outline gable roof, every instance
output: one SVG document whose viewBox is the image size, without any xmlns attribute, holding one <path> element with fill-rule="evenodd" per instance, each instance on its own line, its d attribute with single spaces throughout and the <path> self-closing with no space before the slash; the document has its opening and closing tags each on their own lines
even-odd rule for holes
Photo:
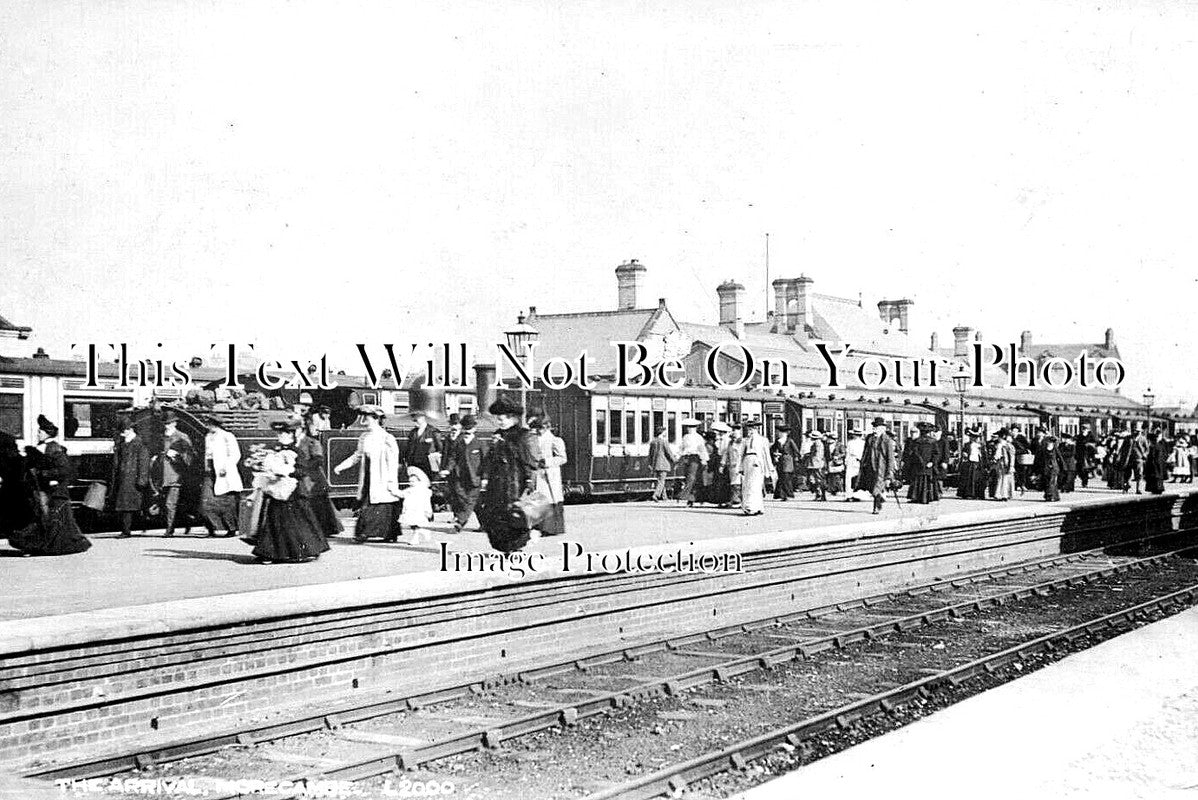
<svg viewBox="0 0 1198 800">
<path fill-rule="evenodd" d="M 573 362 L 584 351 L 587 355 L 591 374 L 608 374 L 614 372 L 617 366 L 616 349 L 611 345 L 611 341 L 638 341 L 662 321 L 677 328 L 677 324 L 663 303 L 654 308 L 629 310 L 530 315 L 526 321 L 537 330 L 539 337 L 535 350 L 537 363 L 542 364 L 553 357 L 561 357 Z"/>
</svg>

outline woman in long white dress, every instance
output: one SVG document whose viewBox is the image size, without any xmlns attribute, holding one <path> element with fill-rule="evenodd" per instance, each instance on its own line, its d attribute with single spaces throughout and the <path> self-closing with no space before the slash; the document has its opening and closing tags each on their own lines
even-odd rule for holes
<svg viewBox="0 0 1198 800">
<path fill-rule="evenodd" d="M 1003 501 L 1012 499 L 1014 492 L 1015 458 L 1015 449 L 1011 439 L 1011 434 L 1008 429 L 1004 428 L 997 433 L 998 439 L 994 454 L 994 467 L 997 472 L 997 479 L 993 499 Z"/>
<path fill-rule="evenodd" d="M 759 431 L 757 422 L 749 421 L 744 424 L 745 433 L 741 463 L 742 485 L 741 510 L 746 515 L 759 515 L 763 513 L 764 505 L 765 483 L 766 479 L 773 476 L 773 465 L 769 451 L 769 444 Z"/>
</svg>

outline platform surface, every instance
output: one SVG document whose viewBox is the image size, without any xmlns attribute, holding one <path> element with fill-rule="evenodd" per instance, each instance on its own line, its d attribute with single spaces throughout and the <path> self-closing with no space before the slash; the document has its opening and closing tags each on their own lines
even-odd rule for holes
<svg viewBox="0 0 1198 800">
<path fill-rule="evenodd" d="M 1082 798 L 1101 800 L 1194 800 L 1198 793 L 1198 611 L 1193 609 L 1108 641 L 883 736 L 817 762 L 737 796 L 737 800 L 789 800 L 796 797 L 882 797 L 899 799 L 1016 798 L 1031 800 Z"/>
<path fill-rule="evenodd" d="M 432 526 L 432 540 L 417 547 L 402 543 L 353 543 L 349 532 L 330 540 L 331 550 L 317 561 L 301 564 L 255 564 L 248 545 L 237 538 L 207 538 L 204 534 L 163 538 L 160 531 L 121 540 L 108 533 L 91 536 L 93 548 L 82 554 L 57 557 L 22 558 L 0 539 L 0 622 L 211 596 L 436 571 L 440 570 L 440 541 L 459 551 L 488 551 L 486 539 L 473 524 L 460 534 L 453 535 L 449 515 L 441 512 Z M 794 530 L 812 530 L 814 542 L 835 535 L 837 526 L 875 524 L 885 527 L 899 520 L 931 520 L 962 513 L 1018 514 L 1113 500 L 1127 495 L 1095 487 L 1066 495 L 1061 503 L 1046 503 L 1037 492 L 1006 502 L 947 499 L 930 505 L 896 504 L 891 496 L 880 516 L 872 515 L 870 502 L 767 501 L 765 515 L 747 518 L 735 510 L 652 502 L 571 505 L 566 508 L 567 535 L 530 543 L 528 550 L 558 554 L 563 539 L 581 543 L 591 552 L 647 545 L 674 544 Z"/>
</svg>

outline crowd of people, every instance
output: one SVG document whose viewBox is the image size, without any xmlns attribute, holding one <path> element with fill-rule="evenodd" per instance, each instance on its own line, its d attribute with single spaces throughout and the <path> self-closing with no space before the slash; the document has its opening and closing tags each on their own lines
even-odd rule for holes
<svg viewBox="0 0 1198 800">
<path fill-rule="evenodd" d="M 320 432 L 327 429 L 327 409 L 301 402 L 290 416 L 271 425 L 277 440 L 270 446 L 254 445 L 247 455 L 216 413 L 198 416 L 206 428 L 202 450 L 178 428 L 179 418 L 169 409 L 158 417 L 162 433 L 149 445 L 129 418 L 118 420 L 111 473 L 97 500 L 90 491 L 85 507 L 113 513 L 121 528 L 117 538 L 131 538 L 136 525 L 144 535 L 151 521 L 161 522 L 165 538 L 201 525 L 209 536 L 239 536 L 252 546 L 255 559 L 264 563 L 296 563 L 314 560 L 329 549 L 328 540 L 343 533 L 344 526 L 331 499 Z M 414 413 L 404 448 L 384 426 L 387 412 L 375 404 L 356 409 L 363 428 L 354 453 L 333 468 L 338 474 L 356 467 L 358 503 L 352 541 L 404 542 L 416 546 L 428 540 L 433 518 L 433 481 L 444 480 L 454 533 L 463 533 L 473 516 L 495 550 L 518 551 L 534 538 L 565 533 L 564 495 L 561 468 L 567 461 L 567 449 L 546 413 L 500 398 L 489 408 L 498 428 L 492 436 L 479 436 L 474 415 L 449 415 L 447 432 L 438 431 L 425 413 Z M 0 433 L 0 536 L 25 555 L 63 555 L 85 551 L 91 544 L 79 528 L 68 490 L 76 476 L 54 423 L 39 416 L 39 444 L 20 453 L 14 438 Z M 253 476 L 247 485 L 242 471 Z"/>
<path fill-rule="evenodd" d="M 689 505 L 708 504 L 723 508 L 739 508 L 747 514 L 761 514 L 757 485 L 746 486 L 745 455 L 750 452 L 775 500 L 786 502 L 801 492 L 810 492 L 816 502 L 840 495 L 847 502 L 872 500 L 874 514 L 880 513 L 889 495 L 899 502 L 898 490 L 905 486 L 907 501 L 918 504 L 937 502 L 946 494 L 946 485 L 955 481 L 957 498 L 1005 501 L 1029 491 L 1041 492 L 1045 501 L 1053 501 L 1094 479 L 1105 478 L 1108 487 L 1125 491 L 1162 493 L 1166 482 L 1191 482 L 1198 473 L 1198 441 L 1182 433 L 1170 441 L 1161 431 L 1122 430 L 1100 439 L 1084 424 L 1077 434 L 1055 434 L 1040 426 L 1026 434 L 1018 424 L 988 434 L 980 427 L 965 429 L 963 442 L 930 422 L 917 423 L 918 436 L 909 437 L 901 449 L 885 418 L 875 418 L 869 434 L 851 425 L 844 441 L 815 429 L 796 437 L 787 425 L 777 425 L 773 442 L 762 446 L 757 422 L 735 425 L 714 421 L 700 434 L 698 420 L 683 420 L 684 434 L 676 449 L 667 439 L 665 429 L 658 430 L 649 450 L 649 464 L 656 477 L 652 501 L 665 501 L 671 475 L 677 471 L 684 481 L 676 499 Z"/>
<path fill-rule="evenodd" d="M 659 428 L 649 446 L 648 467 L 656 477 L 652 501 L 664 501 L 674 475 L 682 478 L 677 501 L 733 509 L 750 516 L 764 514 L 767 493 L 783 503 L 806 491 L 816 500 L 872 501 L 874 515 L 905 486 L 908 503 L 937 503 L 954 481 L 956 498 L 1003 501 L 1036 490 L 1049 502 L 1095 480 L 1121 492 L 1161 493 L 1169 482 L 1192 482 L 1198 471 L 1198 437 L 1132 428 L 1097 437 L 1086 424 L 1075 435 L 1013 425 L 987 435 L 981 428 L 966 429 L 962 440 L 926 421 L 901 449 L 886 420 L 878 417 L 869 433 L 850 425 L 844 441 L 815 429 L 799 434 L 779 424 L 770 443 L 756 420 L 735 424 L 685 419 L 678 447 Z M 145 533 L 149 520 L 160 519 L 165 537 L 201 524 L 210 535 L 242 536 L 262 563 L 316 560 L 345 528 L 331 499 L 320 432 L 327 429 L 327 411 L 301 403 L 287 419 L 272 424 L 278 440 L 270 447 L 256 446 L 244 460 L 238 440 L 214 413 L 199 416 L 206 428 L 202 451 L 179 429 L 177 416 L 168 409 L 160 417 L 161 433 L 150 447 L 129 419 L 120 421 L 110 479 L 99 507 L 90 493 L 85 505 L 115 513 L 122 538 L 132 537 L 135 521 Z M 568 450 L 545 413 L 500 398 L 489 409 L 498 429 L 490 436 L 479 436 L 474 415 L 450 415 L 446 432 L 436 428 L 425 413 L 415 412 L 403 448 L 385 426 L 387 412 L 375 404 L 356 408 L 363 429 L 353 453 L 333 468 L 337 474 L 357 468 L 357 504 L 353 541 L 427 542 L 433 518 L 433 481 L 444 481 L 454 534 L 463 532 L 473 516 L 494 549 L 512 553 L 538 537 L 565 533 L 562 472 Z M 53 421 L 38 418 L 38 445 L 19 452 L 14 438 L 0 433 L 0 536 L 26 555 L 63 555 L 85 551 L 91 544 L 77 525 L 68 490 L 75 474 Z M 243 479 L 243 467 L 254 476 L 249 486 Z"/>
</svg>

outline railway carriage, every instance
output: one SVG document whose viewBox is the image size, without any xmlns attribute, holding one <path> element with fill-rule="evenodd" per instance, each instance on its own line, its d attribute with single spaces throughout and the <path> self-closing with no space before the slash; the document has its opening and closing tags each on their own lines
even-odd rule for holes
<svg viewBox="0 0 1198 800">
<path fill-rule="evenodd" d="M 650 443 L 657 428 L 666 428 L 668 440 L 676 444 L 682 437 L 682 420 L 695 417 L 706 425 L 716 422 L 739 423 L 748 420 L 763 421 L 770 396 L 759 392 L 742 392 L 695 388 L 629 387 L 621 388 L 608 383 L 597 383 L 586 389 L 575 386 L 535 393 L 533 402 L 542 404 L 567 446 L 567 463 L 562 470 L 565 489 L 569 499 L 649 494 L 656 479 L 648 464 Z"/>
</svg>

